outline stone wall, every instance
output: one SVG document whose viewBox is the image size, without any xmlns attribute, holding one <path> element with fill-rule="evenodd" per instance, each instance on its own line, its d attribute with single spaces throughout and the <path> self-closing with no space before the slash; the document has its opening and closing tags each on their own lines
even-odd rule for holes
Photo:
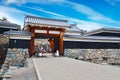
<svg viewBox="0 0 120 80">
<path fill-rule="evenodd" d="M 3 64 L 7 53 L 7 49 L 9 45 L 9 36 L 7 36 L 0 34 L 0 69 L 2 65 Z"/>
<path fill-rule="evenodd" d="M 65 49 L 64 55 L 68 57 L 69 57 L 81 60 L 88 61 L 96 63 L 103 63 L 116 64 L 120 64 L 120 49 Z"/>
<path fill-rule="evenodd" d="M 7 54 L 3 65 L 2 66 L 0 72 L 0 77 L 4 77 L 5 73 L 8 72 L 10 67 L 13 66 L 17 67 L 18 68 L 22 67 L 26 67 L 28 62 L 27 63 L 26 58 L 29 58 L 29 54 L 28 49 L 24 49 L 20 48 L 19 49 L 15 48 L 11 49 L 12 48 L 8 48 Z"/>
</svg>

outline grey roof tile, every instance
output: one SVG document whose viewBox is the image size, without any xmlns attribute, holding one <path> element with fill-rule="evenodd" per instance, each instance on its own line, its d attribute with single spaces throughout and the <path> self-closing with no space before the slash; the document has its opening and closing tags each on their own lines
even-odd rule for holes
<svg viewBox="0 0 120 80">
<path fill-rule="evenodd" d="M 118 28 L 98 28 L 100 29 L 93 30 L 85 33 L 84 35 L 88 36 L 93 35 L 98 33 L 107 32 L 116 33 L 120 33 L 120 29 Z"/>
<path fill-rule="evenodd" d="M 0 26 L 3 27 L 1 26 L 5 27 L 3 26 L 10 27 L 20 27 L 20 25 L 14 23 L 6 22 L 0 22 Z"/>
<path fill-rule="evenodd" d="M 26 15 L 25 20 L 25 24 L 29 24 L 42 25 L 56 26 L 65 27 L 70 27 L 72 25 L 68 24 L 67 20 L 65 20 L 53 19 L 47 18 L 39 17 Z"/>
<path fill-rule="evenodd" d="M 115 41 L 113 40 L 120 41 L 120 37 L 111 37 L 113 38 L 109 37 L 97 36 L 87 36 L 75 35 L 68 35 L 64 34 L 64 38 L 79 39 L 88 39 L 86 40 L 91 39 L 95 40 L 93 41 L 98 40 L 104 40 L 102 41 L 106 40 L 110 40 Z"/>
<path fill-rule="evenodd" d="M 31 35 L 30 32 L 24 31 L 7 31 L 2 34 L 9 35 L 13 35 L 26 36 L 30 36 Z"/>
</svg>

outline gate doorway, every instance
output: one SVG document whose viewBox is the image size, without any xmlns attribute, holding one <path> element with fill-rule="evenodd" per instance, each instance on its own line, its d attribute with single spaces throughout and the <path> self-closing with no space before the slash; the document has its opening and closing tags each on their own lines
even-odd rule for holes
<svg viewBox="0 0 120 80">
<path fill-rule="evenodd" d="M 52 52 L 55 52 L 57 50 L 59 51 L 59 55 L 62 56 L 64 55 L 64 48 L 63 44 L 64 46 L 63 39 L 63 33 L 67 32 L 66 31 L 66 27 L 70 28 L 71 27 L 70 23 L 69 25 L 67 20 L 52 19 L 40 17 L 26 15 L 24 24 L 25 27 L 24 28 L 25 30 L 30 32 L 31 34 L 30 49 L 30 55 L 33 56 L 35 51 L 34 48 L 35 44 L 34 43 L 34 39 L 35 41 L 36 37 L 39 37 L 43 39 L 46 38 L 48 38 L 48 40 L 50 44 Z"/>
<path fill-rule="evenodd" d="M 44 27 L 38 26 L 34 26 L 28 25 L 28 27 L 27 25 L 28 29 L 31 33 L 30 49 L 30 55 L 33 56 L 34 56 L 35 51 L 34 47 L 35 49 L 35 38 L 42 38 L 40 39 L 48 38 L 48 42 L 49 41 L 52 53 L 54 53 L 58 50 L 59 51 L 59 55 L 62 56 L 64 55 L 64 51 L 63 40 L 63 34 L 66 30 L 63 28 L 49 27 L 45 26 L 47 27 L 43 26 Z"/>
<path fill-rule="evenodd" d="M 54 37 L 54 38 L 41 39 L 43 38 L 37 39 L 35 37 L 34 42 L 34 54 L 37 54 L 42 53 L 42 55 L 49 54 L 50 56 L 50 54 L 54 56 L 55 56 L 55 54 L 59 49 L 59 45 L 60 47 L 59 43 L 59 39 Z"/>
</svg>

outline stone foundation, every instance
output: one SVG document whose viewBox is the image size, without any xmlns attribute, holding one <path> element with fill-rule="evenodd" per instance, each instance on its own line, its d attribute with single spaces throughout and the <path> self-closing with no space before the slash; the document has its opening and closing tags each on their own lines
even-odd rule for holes
<svg viewBox="0 0 120 80">
<path fill-rule="evenodd" d="M 0 69 L 2 65 L 3 64 L 7 53 L 7 49 L 9 45 L 9 36 L 7 36 L 0 34 Z"/>
<path fill-rule="evenodd" d="M 10 67 L 14 67 L 13 66 L 18 68 L 27 66 L 27 63 L 26 58 L 30 57 L 29 56 L 29 54 L 28 49 L 24 49 L 18 48 L 20 49 L 15 48 L 11 49 L 12 48 L 8 48 L 7 54 L 3 65 L 2 66 L 2 67 L 0 71 L 0 77 L 4 77 L 5 73 L 8 72 Z"/>
<path fill-rule="evenodd" d="M 120 64 L 120 49 L 65 49 L 64 55 L 68 57 L 74 58 L 76 59 L 92 62 L 97 63 L 101 63 L 116 64 Z"/>
</svg>

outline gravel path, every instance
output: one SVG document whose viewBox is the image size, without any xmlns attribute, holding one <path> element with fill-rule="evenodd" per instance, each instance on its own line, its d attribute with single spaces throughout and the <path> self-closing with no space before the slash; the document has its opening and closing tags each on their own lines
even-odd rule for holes
<svg viewBox="0 0 120 80">
<path fill-rule="evenodd" d="M 12 78 L 6 80 L 38 80 L 38 79 L 35 69 L 33 62 L 31 58 L 30 58 L 26 61 L 28 61 L 28 67 L 24 67 L 16 70 L 15 71 L 14 70 L 15 74 Z"/>
<path fill-rule="evenodd" d="M 109 66 L 97 64 L 86 62 L 82 61 L 69 58 L 63 57 L 52 57 L 48 58 L 34 58 L 34 62 L 36 65 L 36 67 L 39 73 L 39 78 L 40 76 L 41 80 L 120 80 L 120 68 L 118 67 Z"/>
</svg>

